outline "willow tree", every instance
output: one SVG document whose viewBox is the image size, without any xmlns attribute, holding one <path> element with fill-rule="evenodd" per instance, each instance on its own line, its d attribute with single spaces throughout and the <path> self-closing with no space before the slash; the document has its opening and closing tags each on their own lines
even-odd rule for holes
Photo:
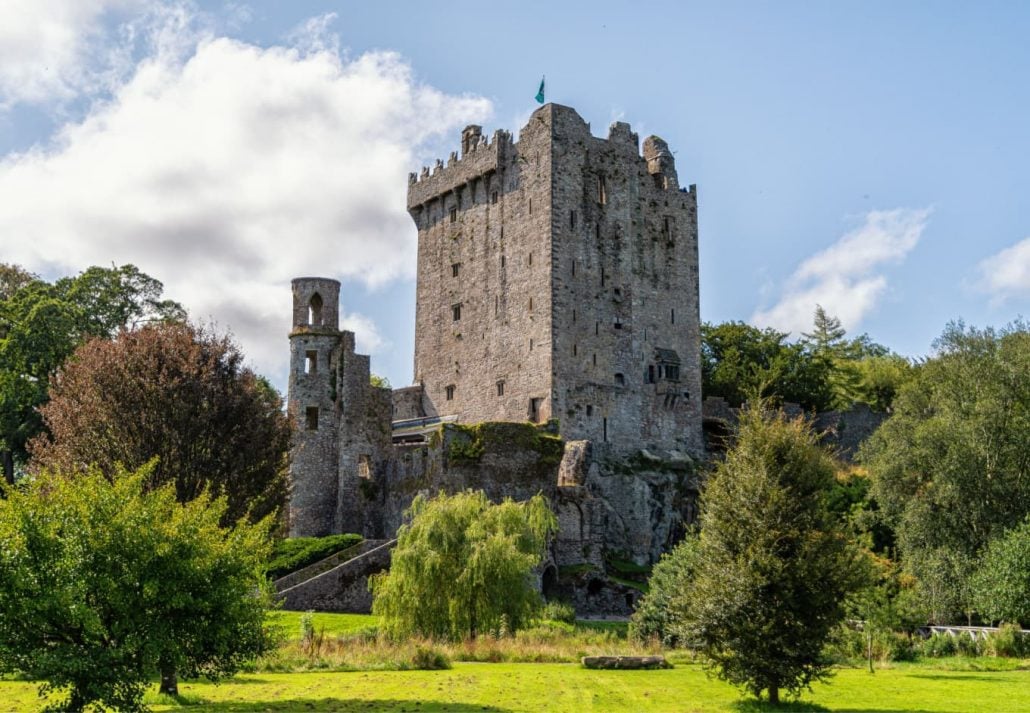
<svg viewBox="0 0 1030 713">
<path fill-rule="evenodd" d="M 535 586 L 535 569 L 540 563 L 548 540 L 557 529 L 557 522 L 542 494 L 524 502 L 491 503 L 482 491 L 468 491 L 450 496 L 440 493 L 435 498 L 416 497 L 406 515 L 407 523 L 400 528 L 389 572 L 372 577 L 373 613 L 381 618 L 383 628 L 392 636 L 418 635 L 440 639 L 474 638 L 482 632 L 514 631 L 527 625 L 542 605 Z"/>
<path fill-rule="evenodd" d="M 794 695 L 828 673 L 830 664 L 821 654 L 829 633 L 844 615 L 844 598 L 866 581 L 866 570 L 856 548 L 846 538 L 824 502 L 836 472 L 831 458 L 817 445 L 817 437 L 803 420 L 789 420 L 779 413 L 770 413 L 755 405 L 742 413 L 735 443 L 708 482 L 703 495 L 700 538 L 692 559 L 693 581 L 669 603 L 683 638 L 699 649 L 708 666 L 721 677 L 759 697 L 766 690 L 771 703 L 778 703 L 781 688 Z"/>
</svg>

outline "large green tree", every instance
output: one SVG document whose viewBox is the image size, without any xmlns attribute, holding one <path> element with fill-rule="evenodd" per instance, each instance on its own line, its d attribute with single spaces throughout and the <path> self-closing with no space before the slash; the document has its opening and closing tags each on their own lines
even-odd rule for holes
<svg viewBox="0 0 1030 713">
<path fill-rule="evenodd" d="M 525 626 L 537 612 L 541 603 L 534 582 L 534 569 L 540 563 L 547 541 L 557 529 L 557 522 L 544 497 L 538 495 L 524 502 L 491 503 L 482 491 L 468 491 L 449 496 L 442 493 L 433 498 L 416 497 L 407 513 L 408 522 L 400 528 L 389 572 L 372 578 L 373 614 L 380 617 L 385 631 L 394 636 L 419 635 L 441 639 L 474 638 L 482 632 L 515 631 Z"/>
<path fill-rule="evenodd" d="M 1000 330 L 968 328 L 961 323 L 950 324 L 935 343 L 936 355 L 917 368 L 911 381 L 902 386 L 894 402 L 894 414 L 861 449 L 860 456 L 868 466 L 873 482 L 872 493 L 896 533 L 900 552 L 908 570 L 918 577 L 927 597 L 939 602 L 934 617 L 945 620 L 970 609 L 967 581 L 979 555 L 990 541 L 1021 523 L 1030 512 L 1030 327 L 1021 321 Z"/>
<path fill-rule="evenodd" d="M 77 276 L 62 278 L 52 285 L 15 265 L 0 264 L 0 456 L 7 482 L 13 482 L 15 461 L 25 461 L 27 442 L 41 432 L 43 425 L 37 409 L 47 401 L 49 380 L 79 344 L 92 337 L 111 337 L 120 329 L 155 320 L 179 320 L 186 316 L 181 306 L 160 296 L 163 288 L 160 282 L 141 272 L 134 265 L 106 268 L 92 267 Z"/>
<path fill-rule="evenodd" d="M 787 334 L 770 328 L 760 329 L 741 322 L 728 322 L 716 325 L 705 323 L 701 329 L 702 343 L 701 347 L 702 391 L 705 396 L 718 396 L 724 398 L 733 406 L 738 406 L 756 393 L 800 404 L 808 410 L 822 410 L 830 406 L 832 399 L 828 364 L 813 359 L 805 343 L 787 343 Z"/>
<path fill-rule="evenodd" d="M 700 538 L 693 563 L 694 580 L 670 603 L 683 637 L 699 649 L 708 666 L 720 676 L 758 696 L 767 690 L 770 702 L 777 703 L 781 689 L 795 694 L 830 671 L 822 652 L 829 633 L 844 615 L 844 599 L 868 580 L 868 571 L 857 548 L 847 539 L 825 502 L 835 471 L 833 460 L 817 445 L 817 438 L 803 419 L 791 420 L 756 405 L 742 412 L 735 443 L 708 482 L 703 494 Z"/>
<path fill-rule="evenodd" d="M 234 673 L 244 661 L 263 651 L 270 643 L 262 624 L 269 597 L 263 568 L 269 552 L 269 519 L 257 525 L 242 523 L 224 529 L 225 501 L 204 495 L 184 505 L 177 502 L 173 487 L 146 488 L 150 473 L 145 469 L 136 473 L 117 472 L 110 477 L 95 471 L 72 478 L 60 474 L 42 473 L 22 488 L 11 488 L 0 505 L 0 671 L 18 671 L 43 683 L 42 692 L 51 696 L 58 710 L 79 712 L 94 702 L 122 711 L 143 711 L 142 696 L 148 680 L 161 669 L 165 689 L 174 691 L 174 672 L 216 679 Z"/>
<path fill-rule="evenodd" d="M 286 493 L 286 467 L 290 436 L 289 423 L 278 394 L 267 382 L 244 366 L 242 353 L 230 339 L 185 323 L 158 323 L 120 332 L 114 339 L 93 339 L 80 347 L 52 382 L 49 401 L 40 411 L 49 431 L 30 445 L 34 467 L 49 467 L 69 474 L 93 465 L 110 474 L 119 464 L 136 469 L 157 457 L 150 484 L 173 483 L 180 502 L 186 502 L 207 491 L 228 497 L 227 522 L 248 514 L 257 519 L 284 506 Z"/>
<path fill-rule="evenodd" d="M 972 579 L 970 588 L 977 611 L 989 620 L 1020 624 L 1024 627 L 1030 626 L 1030 517 L 1024 523 L 992 541 L 984 553 L 982 561 Z"/>
</svg>

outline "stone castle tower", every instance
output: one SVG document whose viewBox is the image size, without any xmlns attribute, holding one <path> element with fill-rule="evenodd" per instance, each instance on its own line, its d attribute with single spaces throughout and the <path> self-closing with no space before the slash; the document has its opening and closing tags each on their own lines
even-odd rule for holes
<svg viewBox="0 0 1030 713">
<path fill-rule="evenodd" d="M 291 536 L 320 536 L 346 531 L 360 531 L 367 516 L 363 511 L 364 500 L 359 494 L 362 481 L 371 481 L 377 468 L 381 468 L 391 444 L 389 428 L 393 405 L 389 391 L 371 386 L 369 356 L 355 354 L 354 333 L 339 330 L 338 315 L 340 282 L 325 278 L 304 277 L 293 280 L 293 324 L 290 334 L 291 359 L 288 386 L 288 409 L 293 425 L 289 519 Z"/>
<path fill-rule="evenodd" d="M 460 152 L 408 179 L 408 209 L 418 229 L 418 256 L 414 386 L 389 391 L 370 385 L 369 357 L 355 353 L 353 333 L 338 329 L 339 282 L 310 276 L 294 280 L 288 408 L 294 423 L 289 520 L 292 537 L 356 531 L 370 537 L 392 537 L 415 493 L 481 487 L 491 498 L 522 497 L 545 491 L 558 509 L 562 525 L 558 560 L 564 565 L 607 548 L 655 560 L 676 526 L 679 476 L 667 469 L 701 453 L 697 209 L 695 188 L 680 189 L 672 154 L 663 140 L 652 136 L 640 143 L 626 123 L 614 123 L 606 139 L 592 136 L 589 125 L 571 108 L 550 104 L 535 111 L 515 142 L 509 132 L 497 131 L 489 142 L 476 125 L 462 131 Z M 440 422 L 545 422 L 553 418 L 569 447 L 559 461 L 501 438 L 484 458 L 467 462 L 449 457 L 454 439 L 464 438 L 459 428 L 440 428 Z M 629 478 L 603 470 L 608 456 L 627 457 L 641 450 L 667 470 Z M 605 505 L 589 504 L 594 492 L 603 493 Z"/>
<path fill-rule="evenodd" d="M 616 451 L 639 447 L 701 452 L 700 348 L 697 205 L 695 188 L 680 189 L 672 153 L 661 138 L 647 137 L 640 154 L 637 135 L 623 122 L 612 124 L 607 139 L 592 137 L 589 125 L 571 108 L 549 103 L 535 112 L 514 143 L 509 132 L 497 131 L 489 142 L 476 125 L 462 131 L 461 153 L 409 177 L 407 208 L 418 229 L 415 382 L 422 386 L 421 409 L 425 416 L 455 417 L 461 422 L 558 420 L 562 437 L 610 444 Z"/>
</svg>

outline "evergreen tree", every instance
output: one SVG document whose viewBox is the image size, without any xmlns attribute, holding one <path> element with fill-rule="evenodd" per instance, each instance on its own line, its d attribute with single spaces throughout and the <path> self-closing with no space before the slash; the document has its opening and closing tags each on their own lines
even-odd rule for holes
<svg viewBox="0 0 1030 713">
<path fill-rule="evenodd" d="M 867 580 L 868 574 L 857 549 L 846 538 L 826 506 L 826 495 L 834 476 L 834 463 L 817 444 L 817 438 L 803 420 L 788 420 L 781 414 L 766 413 L 759 404 L 742 413 L 736 442 L 705 487 L 702 504 L 701 531 L 692 583 L 671 605 L 675 616 L 681 620 L 683 636 L 699 648 L 707 664 L 721 677 L 759 696 L 767 690 L 770 702 L 777 703 L 781 689 L 793 694 L 828 675 L 829 663 L 821 653 L 829 633 L 844 615 L 844 598 Z"/>
</svg>

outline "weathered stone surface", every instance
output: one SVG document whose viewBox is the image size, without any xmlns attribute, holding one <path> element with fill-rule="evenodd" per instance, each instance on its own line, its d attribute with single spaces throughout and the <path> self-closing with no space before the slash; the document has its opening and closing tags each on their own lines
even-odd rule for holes
<svg viewBox="0 0 1030 713">
<path fill-rule="evenodd" d="M 582 667 L 590 669 L 664 669 L 672 667 L 663 656 L 658 655 L 654 656 L 586 656 L 581 659 Z"/>
<path fill-rule="evenodd" d="M 615 448 L 679 449 L 697 454 L 701 452 L 697 227 L 696 192 L 679 187 L 672 154 L 663 140 L 649 136 L 640 155 L 638 138 L 626 123 L 613 123 L 606 139 L 592 136 L 589 125 L 571 108 L 549 103 L 534 113 L 514 144 L 504 131 L 487 144 L 472 126 L 462 136 L 463 152 L 431 174 L 426 170 L 409 181 L 408 209 L 419 230 L 415 360 L 415 380 L 425 387 L 425 413 L 456 416 L 463 422 L 557 418 L 563 438 L 613 444 Z"/>
<path fill-rule="evenodd" d="M 279 592 L 284 609 L 296 611 L 310 610 L 336 612 L 367 613 L 371 611 L 372 598 L 368 588 L 368 577 L 389 568 L 392 550 L 397 540 L 390 540 L 367 552 L 345 562 L 319 575 Z"/>
</svg>

